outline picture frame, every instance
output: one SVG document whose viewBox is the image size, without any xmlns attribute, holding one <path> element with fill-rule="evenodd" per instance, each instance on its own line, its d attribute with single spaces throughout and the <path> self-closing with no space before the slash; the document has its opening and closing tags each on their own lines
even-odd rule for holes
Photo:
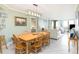
<svg viewBox="0 0 79 59">
<path fill-rule="evenodd" d="M 15 15 L 15 25 L 18 26 L 26 26 L 27 24 L 27 18 L 21 17 L 16 17 Z"/>
</svg>

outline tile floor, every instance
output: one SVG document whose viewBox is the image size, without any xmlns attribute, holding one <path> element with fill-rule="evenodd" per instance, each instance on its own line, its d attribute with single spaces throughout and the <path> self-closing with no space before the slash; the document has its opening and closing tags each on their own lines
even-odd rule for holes
<svg viewBox="0 0 79 59">
<path fill-rule="evenodd" d="M 68 52 L 68 43 L 67 34 L 66 34 L 62 35 L 62 37 L 60 39 L 56 40 L 51 39 L 50 41 L 50 45 L 42 48 L 42 51 L 37 54 L 77 54 L 77 51 L 75 46 L 74 45 L 73 46 L 71 41 L 71 44 L 70 52 Z M 15 51 L 13 45 L 12 44 L 7 48 L 9 49 L 4 49 L 3 52 L 3 54 L 15 54 Z"/>
</svg>

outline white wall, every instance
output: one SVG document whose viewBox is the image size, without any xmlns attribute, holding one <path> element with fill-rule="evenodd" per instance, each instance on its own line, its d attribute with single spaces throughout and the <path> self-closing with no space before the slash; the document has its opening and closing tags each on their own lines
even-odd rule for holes
<svg viewBox="0 0 79 59">
<path fill-rule="evenodd" d="M 6 27 L 0 32 L 0 35 L 5 35 L 6 40 L 7 44 L 12 41 L 11 36 L 12 38 L 13 33 L 18 34 L 25 31 L 28 31 L 30 27 L 30 21 L 28 20 L 30 20 L 28 16 L 25 14 L 13 11 L 6 9 L 4 9 L 3 12 L 5 12 L 7 14 L 7 18 L 5 20 Z M 15 16 L 27 18 L 27 25 L 25 26 L 15 26 Z"/>
<path fill-rule="evenodd" d="M 6 36 L 6 40 L 8 44 L 8 42 L 11 42 L 11 38 L 13 33 L 19 34 L 18 33 L 20 33 L 25 31 L 29 31 L 31 26 L 32 26 L 30 25 L 31 23 L 30 23 L 30 17 L 25 14 L 24 13 L 16 12 L 16 11 L 12 11 L 7 9 L 7 8 L 4 9 L 5 12 L 7 13 L 8 18 L 6 18 L 6 28 L 2 32 L 0 32 L 0 34 L 4 34 Z M 44 16 L 46 14 L 46 16 L 48 16 L 51 15 L 50 18 L 52 18 L 52 21 L 54 19 L 54 20 L 62 20 L 63 19 L 64 20 L 74 19 L 75 18 L 75 11 L 73 5 L 64 5 L 64 6 L 61 5 L 57 7 L 55 7 L 54 8 L 52 7 L 52 9 L 50 8 L 50 12 L 48 8 L 47 11 L 44 13 Z M 14 18 L 16 16 L 27 18 L 27 26 L 15 26 L 15 24 L 14 24 L 15 21 L 14 20 L 16 19 Z M 42 27 L 48 28 L 48 20 L 45 20 L 45 19 L 40 19 L 38 20 L 39 27 L 41 29 Z M 58 7 L 60 7 L 59 9 Z M 51 11 L 53 11 L 51 12 Z M 49 7 L 49 6 L 48 6 Z M 60 6 L 61 6 L 61 7 Z M 65 7 L 64 7 L 65 6 Z M 47 8 L 47 7 L 46 8 Z M 63 7 L 63 8 L 62 8 Z M 58 9 L 57 9 L 58 8 Z M 66 11 L 66 12 L 65 12 Z"/>
<path fill-rule="evenodd" d="M 38 21 L 39 30 L 41 30 L 43 28 L 48 29 L 48 20 L 40 19 Z"/>
<path fill-rule="evenodd" d="M 71 19 L 75 19 L 75 14 L 77 6 L 77 4 L 38 4 L 37 10 L 39 13 L 42 13 L 43 17 L 46 17 L 52 20 L 62 20 Z M 32 10 L 36 11 L 35 9 L 37 8 L 33 8 L 35 7 L 31 4 L 18 4 L 20 5 L 16 4 L 11 4 L 13 5 L 8 5 L 9 7 L 19 10 L 27 10 L 28 8 Z"/>
</svg>

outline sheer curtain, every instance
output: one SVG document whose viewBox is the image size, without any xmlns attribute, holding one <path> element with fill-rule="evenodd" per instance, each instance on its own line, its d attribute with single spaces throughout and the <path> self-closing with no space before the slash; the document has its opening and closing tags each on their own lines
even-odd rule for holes
<svg viewBox="0 0 79 59">
<path fill-rule="evenodd" d="M 67 20 L 63 21 L 63 24 L 62 24 L 64 28 L 68 28 L 68 21 Z"/>
<path fill-rule="evenodd" d="M 56 28 L 59 30 L 61 23 L 60 25 L 60 21 L 57 21 L 56 24 Z"/>
<path fill-rule="evenodd" d="M 69 20 L 69 26 L 71 24 L 75 24 L 75 20 Z"/>
</svg>

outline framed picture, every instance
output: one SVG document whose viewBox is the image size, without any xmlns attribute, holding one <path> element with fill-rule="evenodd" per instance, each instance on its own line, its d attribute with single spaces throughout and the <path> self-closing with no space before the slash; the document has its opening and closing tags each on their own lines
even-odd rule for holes
<svg viewBox="0 0 79 59">
<path fill-rule="evenodd" d="M 15 17 L 15 25 L 18 26 L 26 26 L 27 24 L 27 19 L 22 17 Z"/>
</svg>

